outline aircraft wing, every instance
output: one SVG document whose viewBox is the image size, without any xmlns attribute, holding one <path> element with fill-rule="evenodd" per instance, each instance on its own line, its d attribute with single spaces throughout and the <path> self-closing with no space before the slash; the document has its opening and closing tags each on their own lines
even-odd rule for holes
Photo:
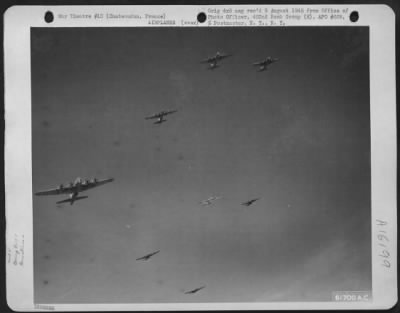
<svg viewBox="0 0 400 313">
<path fill-rule="evenodd" d="M 67 186 L 62 188 L 57 188 L 41 191 L 35 193 L 35 195 L 41 196 L 50 195 L 56 195 L 69 193 L 73 193 L 74 191 L 74 187 L 69 187 Z"/>
<path fill-rule="evenodd" d="M 224 55 L 220 55 L 220 58 L 223 58 L 221 59 L 226 58 L 232 56 L 231 54 L 226 54 Z"/>
<path fill-rule="evenodd" d="M 80 187 L 81 191 L 87 190 L 92 188 L 100 186 L 113 181 L 115 180 L 112 178 L 108 178 L 110 179 L 104 179 L 100 180 L 90 181 L 81 185 Z"/>
<path fill-rule="evenodd" d="M 152 116 L 145 117 L 146 120 L 151 119 L 155 119 L 160 117 L 158 115 L 154 115 Z"/>
<path fill-rule="evenodd" d="M 255 66 L 263 65 L 265 63 L 263 62 L 257 62 L 252 64 Z"/>
<path fill-rule="evenodd" d="M 215 61 L 215 57 L 209 57 L 211 58 L 204 59 L 201 61 L 199 62 L 202 63 L 209 63 Z"/>
<path fill-rule="evenodd" d="M 172 111 L 168 111 L 163 114 L 165 115 L 172 114 L 177 112 L 179 110 L 170 110 Z"/>
</svg>

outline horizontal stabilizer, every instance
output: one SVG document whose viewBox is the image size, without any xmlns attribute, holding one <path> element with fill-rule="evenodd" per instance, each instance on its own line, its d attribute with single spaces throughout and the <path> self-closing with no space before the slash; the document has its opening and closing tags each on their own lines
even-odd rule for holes
<svg viewBox="0 0 400 313">
<path fill-rule="evenodd" d="M 71 203 L 71 204 L 75 201 L 88 198 L 88 196 L 79 196 L 73 199 L 67 199 L 56 202 L 57 204 L 66 203 Z"/>
</svg>

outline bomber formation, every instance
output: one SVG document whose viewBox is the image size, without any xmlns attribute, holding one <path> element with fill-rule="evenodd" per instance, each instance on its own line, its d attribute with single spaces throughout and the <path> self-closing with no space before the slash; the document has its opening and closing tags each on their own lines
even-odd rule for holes
<svg viewBox="0 0 400 313">
<path fill-rule="evenodd" d="M 212 70 L 217 68 L 218 66 L 219 68 L 219 62 L 220 62 L 226 58 L 230 57 L 233 55 L 231 54 L 225 54 L 218 52 L 215 55 L 201 61 L 201 63 L 206 63 L 208 64 L 208 68 Z M 266 71 L 269 65 L 278 61 L 279 59 L 274 58 L 270 57 L 267 57 L 267 58 L 261 61 L 254 63 L 253 62 L 253 66 L 258 66 L 258 72 Z"/>
<path fill-rule="evenodd" d="M 71 206 L 76 201 L 88 198 L 88 196 L 79 196 L 80 193 L 88 190 L 114 181 L 114 178 L 100 179 L 93 178 L 84 180 L 78 177 L 75 181 L 66 185 L 60 184 L 58 187 L 37 192 L 34 194 L 39 196 L 56 195 L 68 194 L 69 198 L 55 202 L 58 204 L 69 203 Z M 219 63 L 226 58 L 230 57 L 233 55 L 217 52 L 215 55 L 200 62 L 208 64 L 208 69 L 214 70 L 219 67 Z M 178 112 L 178 110 L 170 110 L 168 111 L 164 111 L 145 117 L 145 120 L 156 120 L 153 124 L 161 124 L 167 121 L 165 116 Z M 279 60 L 268 56 L 267 58 L 261 61 L 251 64 L 258 67 L 258 72 L 266 71 L 271 64 Z M 211 196 L 208 198 L 200 201 L 199 204 L 203 206 L 211 206 L 218 200 L 223 198 L 220 196 Z M 140 257 L 135 260 L 137 261 L 148 261 L 162 251 L 158 250 Z M 248 207 L 252 205 L 262 198 L 254 198 L 239 204 Z M 184 292 L 184 294 L 194 294 L 207 287 L 204 285 Z"/>
</svg>

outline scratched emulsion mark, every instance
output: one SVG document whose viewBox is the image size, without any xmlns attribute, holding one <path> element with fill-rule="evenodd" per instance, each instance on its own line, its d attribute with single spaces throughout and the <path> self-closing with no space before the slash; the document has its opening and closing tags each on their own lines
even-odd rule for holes
<svg viewBox="0 0 400 313">
<path fill-rule="evenodd" d="M 378 232 L 377 236 L 379 248 L 379 256 L 381 261 L 381 265 L 387 268 L 391 268 L 391 256 L 388 245 L 389 245 L 390 241 L 389 236 L 388 238 L 387 230 L 388 222 L 386 221 L 377 219 L 376 222 Z"/>
<path fill-rule="evenodd" d="M 24 241 L 25 243 L 24 235 L 14 234 L 14 236 L 12 246 L 7 248 L 7 263 L 11 264 L 15 266 L 23 266 L 24 264 Z"/>
</svg>

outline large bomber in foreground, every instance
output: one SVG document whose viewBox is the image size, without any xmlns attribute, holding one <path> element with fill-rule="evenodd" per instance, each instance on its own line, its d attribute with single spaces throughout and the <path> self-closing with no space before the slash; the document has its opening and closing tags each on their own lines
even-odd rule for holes
<svg viewBox="0 0 400 313">
<path fill-rule="evenodd" d="M 115 180 L 113 178 L 96 180 L 96 178 L 89 180 L 82 180 L 81 178 L 77 178 L 72 184 L 72 182 L 65 186 L 61 184 L 57 188 L 36 192 L 35 195 L 42 196 L 52 195 L 69 194 L 69 198 L 64 200 L 58 201 L 57 204 L 67 203 L 69 202 L 71 206 L 75 201 L 83 199 L 88 198 L 88 196 L 78 196 L 79 192 L 82 192 L 102 185 L 111 182 Z"/>
</svg>

